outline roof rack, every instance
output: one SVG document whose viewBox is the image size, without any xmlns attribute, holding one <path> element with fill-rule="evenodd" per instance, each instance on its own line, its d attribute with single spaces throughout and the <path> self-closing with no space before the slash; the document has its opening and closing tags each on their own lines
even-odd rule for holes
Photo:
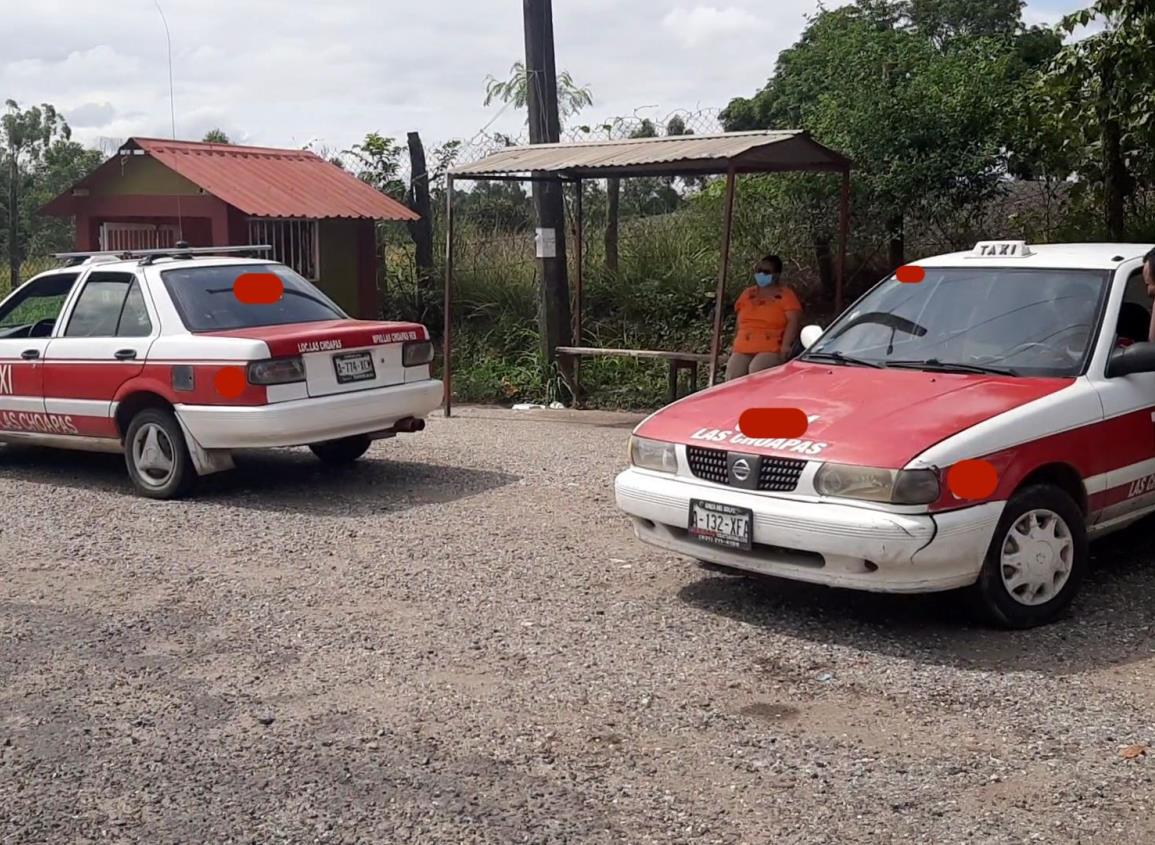
<svg viewBox="0 0 1155 845">
<path fill-rule="evenodd" d="M 128 260 L 139 259 L 142 266 L 152 264 L 157 258 L 178 258 L 211 257 L 229 255 L 254 255 L 271 251 L 273 246 L 267 245 L 225 246 L 211 247 L 189 247 L 181 243 L 174 247 L 161 249 L 93 251 L 56 253 L 52 257 L 66 261 L 66 266 L 97 262 L 101 259 L 110 260 Z"/>
</svg>

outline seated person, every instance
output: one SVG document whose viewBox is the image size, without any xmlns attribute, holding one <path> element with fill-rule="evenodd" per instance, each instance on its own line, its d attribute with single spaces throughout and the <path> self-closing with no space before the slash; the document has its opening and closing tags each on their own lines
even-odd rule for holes
<svg viewBox="0 0 1155 845">
<path fill-rule="evenodd" d="M 737 326 L 733 345 L 726 369 L 726 380 L 729 381 L 763 369 L 781 364 L 792 349 L 799 335 L 802 307 L 794 291 L 781 283 L 783 264 L 777 255 L 767 255 L 754 266 L 755 284 L 743 291 L 736 302 Z"/>
</svg>

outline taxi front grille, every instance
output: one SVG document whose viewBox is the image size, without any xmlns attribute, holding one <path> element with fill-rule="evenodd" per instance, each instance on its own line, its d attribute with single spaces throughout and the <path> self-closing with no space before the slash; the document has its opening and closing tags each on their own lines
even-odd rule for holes
<svg viewBox="0 0 1155 845">
<path fill-rule="evenodd" d="M 793 492 L 796 488 L 806 464 L 804 460 L 763 456 L 758 459 L 758 490 L 769 492 Z M 688 464 L 692 474 L 696 477 L 717 484 L 730 485 L 728 453 L 724 450 L 706 448 L 697 446 L 687 446 L 686 451 Z"/>
<path fill-rule="evenodd" d="M 720 484 L 728 484 L 728 472 L 727 453 L 723 450 L 711 449 L 694 446 L 687 446 L 687 457 L 690 470 L 698 478 Z"/>
<path fill-rule="evenodd" d="M 759 479 L 759 490 L 779 492 L 791 492 L 795 490 L 806 462 L 802 460 L 785 458 L 771 458 L 763 457 L 761 461 Z"/>
</svg>

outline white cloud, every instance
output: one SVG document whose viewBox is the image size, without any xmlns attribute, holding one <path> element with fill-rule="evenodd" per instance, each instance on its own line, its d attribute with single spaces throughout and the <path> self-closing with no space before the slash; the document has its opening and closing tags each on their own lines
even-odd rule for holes
<svg viewBox="0 0 1155 845">
<path fill-rule="evenodd" d="M 662 26 L 675 35 L 684 46 L 692 48 L 739 33 L 761 29 L 764 25 L 762 21 L 746 10 L 732 6 L 721 8 L 714 6 L 695 6 L 689 9 L 682 7 L 670 11 L 662 20 Z"/>
<path fill-rule="evenodd" d="M 485 76 L 502 76 L 524 53 L 521 3 L 492 0 L 326 0 L 314 3 L 279 0 L 161 0 L 172 32 L 177 126 L 180 137 L 195 138 L 217 125 L 233 138 L 255 144 L 298 146 L 310 141 L 337 150 L 349 147 L 371 130 L 396 137 L 417 129 L 430 146 L 452 138 L 470 138 L 498 112 L 483 106 Z M 679 109 L 722 108 L 735 96 L 753 94 L 770 77 L 778 51 L 794 43 L 819 0 L 567 0 L 554 3 L 557 64 L 593 92 L 594 104 L 579 120 L 593 125 L 653 105 L 643 113 L 655 118 Z M 51 102 L 74 123 L 75 138 L 90 143 L 133 135 L 170 135 L 167 55 L 163 27 L 151 0 L 40 0 L 28 4 L 1 0 L 5 8 L 0 47 L 0 92 L 24 104 Z M 491 128 L 517 135 L 525 117 L 510 109 Z M 1044 0 L 1044 15 L 1068 10 L 1081 0 Z M 845 0 L 826 0 L 829 9 Z"/>
</svg>

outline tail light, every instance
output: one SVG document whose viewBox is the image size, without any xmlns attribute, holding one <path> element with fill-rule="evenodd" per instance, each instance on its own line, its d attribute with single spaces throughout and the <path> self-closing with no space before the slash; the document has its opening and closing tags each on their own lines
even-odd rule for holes
<svg viewBox="0 0 1155 845">
<path fill-rule="evenodd" d="M 426 340 L 409 342 L 405 343 L 402 349 L 402 360 L 403 366 L 408 367 L 426 365 L 432 362 L 434 355 L 434 350 L 432 342 Z"/>
<path fill-rule="evenodd" d="M 279 358 L 252 362 L 248 365 L 248 381 L 255 385 L 272 385 L 299 382 L 305 380 L 305 371 L 302 357 Z"/>
</svg>

